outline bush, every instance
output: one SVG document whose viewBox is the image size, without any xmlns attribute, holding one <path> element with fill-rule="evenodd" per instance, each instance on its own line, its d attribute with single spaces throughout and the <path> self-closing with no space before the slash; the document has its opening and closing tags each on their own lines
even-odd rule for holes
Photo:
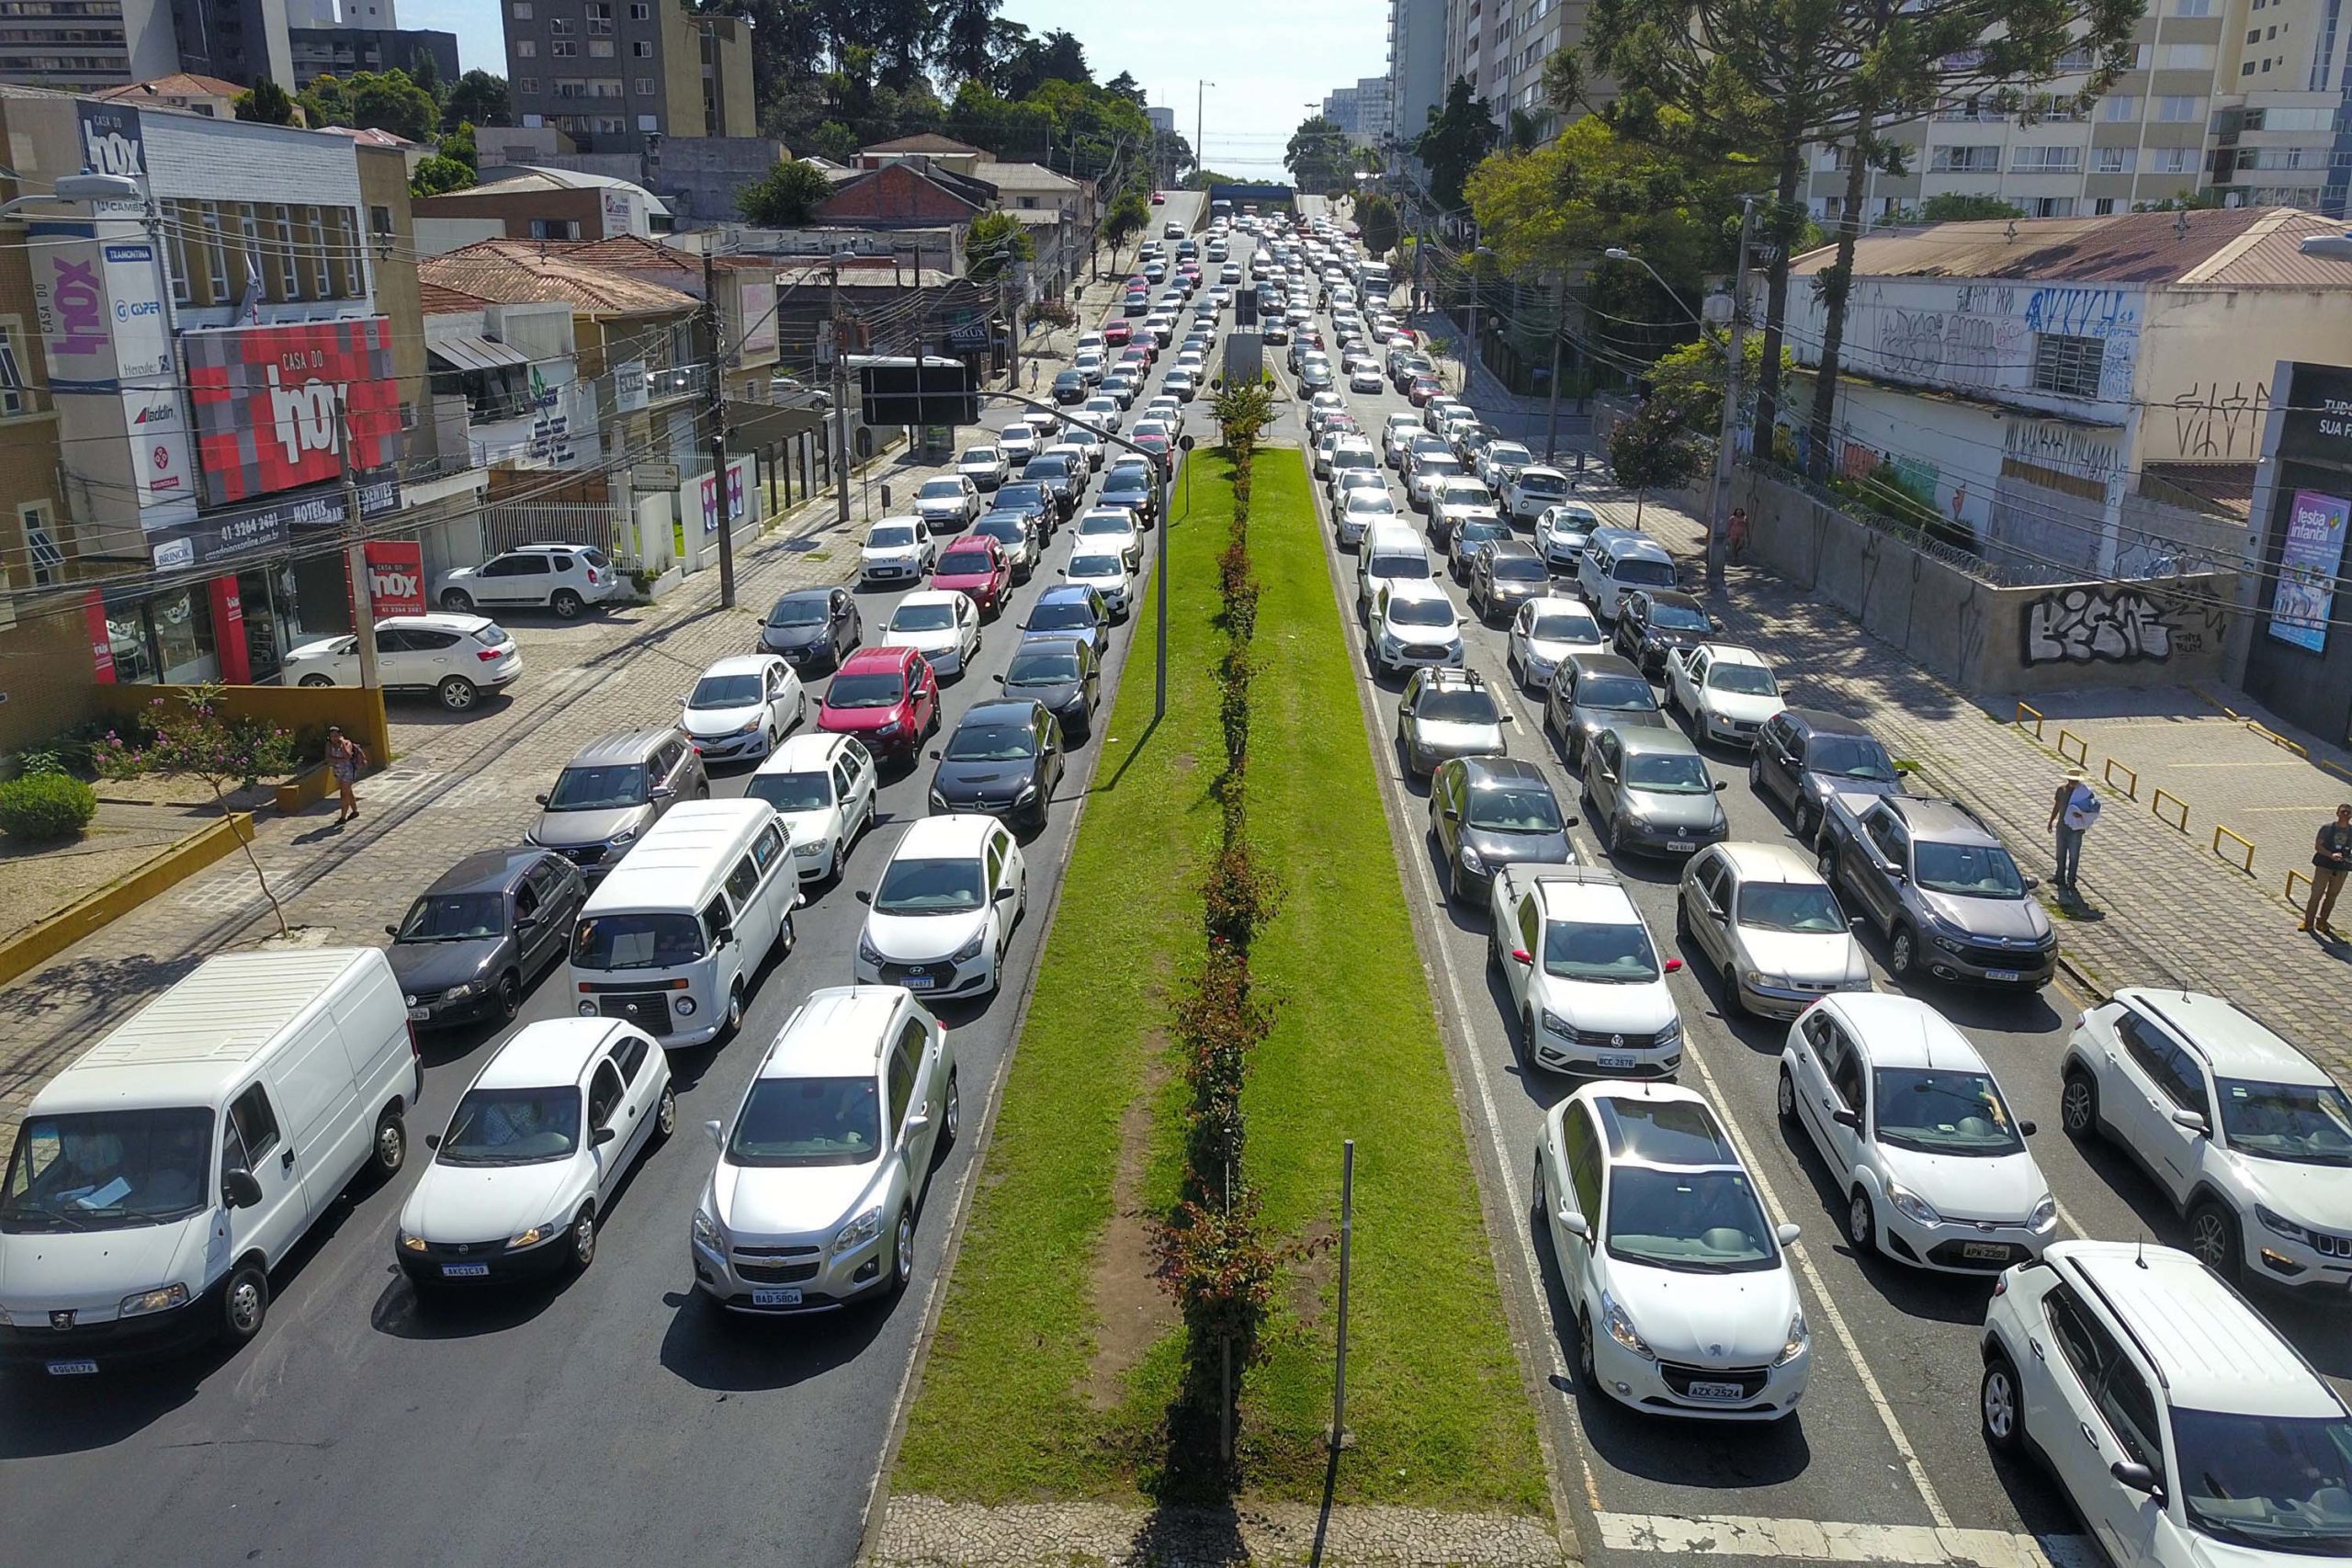
<svg viewBox="0 0 2352 1568">
<path fill-rule="evenodd" d="M 0 829 L 14 838 L 29 841 L 43 841 L 79 837 L 95 816 L 98 799 L 90 785 L 63 773 L 46 772 L 23 775 L 0 784 Z"/>
</svg>

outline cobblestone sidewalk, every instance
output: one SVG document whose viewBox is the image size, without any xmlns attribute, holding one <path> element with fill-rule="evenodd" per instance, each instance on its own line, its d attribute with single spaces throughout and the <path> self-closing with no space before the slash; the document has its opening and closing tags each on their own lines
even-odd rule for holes
<svg viewBox="0 0 2352 1568">
<path fill-rule="evenodd" d="M 1261 1568 L 1310 1563 L 1344 1568 L 1563 1568 L 1569 1560 L 1559 1540 L 1538 1520 L 1510 1515 L 1453 1514 L 1384 1506 L 1338 1507 L 1324 1515 L 1306 1504 L 1261 1505 L 1227 1511 L 1126 1507 L 1105 1504 L 1039 1504 L 989 1507 L 910 1495 L 891 1499 L 869 1568 L 1044 1568 L 1067 1564 L 1106 1564 L 1132 1568 Z"/>
</svg>

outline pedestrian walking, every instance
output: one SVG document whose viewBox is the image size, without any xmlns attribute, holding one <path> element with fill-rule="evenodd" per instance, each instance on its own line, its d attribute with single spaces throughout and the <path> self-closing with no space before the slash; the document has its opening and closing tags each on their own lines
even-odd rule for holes
<svg viewBox="0 0 2352 1568">
<path fill-rule="evenodd" d="M 2323 824 L 2315 836 L 2311 890 L 2300 931 L 2336 934 L 2329 920 L 2352 863 L 2352 801 L 2338 805 L 2333 820 Z"/>
<path fill-rule="evenodd" d="M 1749 529 L 1749 517 L 1744 507 L 1735 506 L 1730 511 L 1726 524 L 1726 536 L 1729 557 L 1735 562 L 1745 562 L 1747 548 Z"/>
<path fill-rule="evenodd" d="M 330 726 L 326 733 L 325 758 L 332 777 L 337 785 L 341 808 L 335 826 L 341 827 L 359 814 L 354 787 L 357 772 L 369 761 L 364 749 L 345 736 L 338 726 Z"/>
<path fill-rule="evenodd" d="M 1039 362 L 1033 357 L 1031 362 L 1029 384 L 1033 390 L 1038 386 L 1041 373 L 1041 367 Z"/>
<path fill-rule="evenodd" d="M 2049 826 L 2055 835 L 2056 850 L 2055 885 L 2071 894 L 2076 893 L 2081 852 L 2086 833 L 2098 822 L 2103 806 L 2085 769 L 2078 767 L 2069 769 L 2054 793 Z"/>
</svg>

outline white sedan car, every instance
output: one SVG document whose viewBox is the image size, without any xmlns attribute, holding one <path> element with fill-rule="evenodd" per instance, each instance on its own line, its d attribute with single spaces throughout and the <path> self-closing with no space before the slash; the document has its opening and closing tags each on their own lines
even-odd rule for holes
<svg viewBox="0 0 2352 1568">
<path fill-rule="evenodd" d="M 1343 503 L 1333 522 L 1340 544 L 1345 547 L 1353 547 L 1361 544 L 1367 532 L 1376 524 L 1396 522 L 1398 514 L 1394 499 L 1384 485 L 1379 488 L 1351 488 L 1343 492 Z"/>
<path fill-rule="evenodd" d="M 647 1034 L 626 1022 L 604 1018 L 560 1018 L 530 1022 L 503 1043 L 460 1098 L 445 1133 L 428 1141 L 435 1156 L 401 1206 L 394 1245 L 396 1260 L 420 1292 L 556 1271 L 578 1272 L 593 1262 L 601 1218 L 626 1174 L 651 1144 L 673 1131 L 677 1112 L 667 1053 Z"/>
<path fill-rule="evenodd" d="M 1140 568 L 1143 539 L 1133 513 L 1123 506 L 1091 508 L 1077 517 L 1073 550 L 1082 554 L 1100 549 L 1115 549 L 1132 571 Z"/>
<path fill-rule="evenodd" d="M 481 690 L 506 686 L 522 674 L 524 657 L 509 634 L 496 623 L 476 615 L 438 612 L 383 618 L 375 624 L 379 678 L 385 690 L 434 691 L 446 709 L 462 713 L 476 705 Z M 283 680 L 305 686 L 359 685 L 361 673 L 356 636 L 347 635 L 297 646 L 282 660 Z"/>
<path fill-rule="evenodd" d="M 728 657 L 716 662 L 704 672 L 684 698 L 680 725 L 707 763 L 767 756 L 788 732 L 806 719 L 807 693 L 796 671 L 782 656 L 763 653 Z"/>
<path fill-rule="evenodd" d="M 941 679 L 961 674 L 978 648 L 980 637 L 979 613 L 971 597 L 959 591 L 925 589 L 908 593 L 899 600 L 885 627 L 881 647 L 910 647 L 922 653 Z"/>
<path fill-rule="evenodd" d="M 968 526 L 983 510 L 978 491 L 971 479 L 960 474 L 937 476 L 926 481 L 918 489 L 912 503 L 915 513 L 933 531 L 953 533 Z"/>
<path fill-rule="evenodd" d="M 1098 395 L 1089 399 L 1078 411 L 1077 418 L 1099 430 L 1115 433 L 1122 429 L 1124 412 L 1118 399 L 1106 395 Z"/>
<path fill-rule="evenodd" d="M 792 738 L 775 750 L 747 783 L 746 795 L 768 802 L 786 826 L 797 873 L 803 883 L 820 881 L 838 875 L 852 846 L 875 823 L 877 807 L 877 770 L 865 745 L 854 737 L 831 733 L 813 733 Z"/>
<path fill-rule="evenodd" d="M 1732 645 L 1710 643 L 1670 650 L 1666 657 L 1666 707 L 1683 711 L 1691 716 L 1694 739 L 1739 747 L 1753 747 L 1762 725 L 1787 705 L 1769 664 L 1754 650 Z"/>
<path fill-rule="evenodd" d="M 1073 554 L 1061 574 L 1071 585 L 1091 588 L 1099 593 L 1114 619 L 1124 621 L 1132 608 L 1134 580 L 1124 555 L 1108 541 L 1080 541 L 1073 547 Z"/>
<path fill-rule="evenodd" d="M 2049 1183 L 2025 1145 L 2034 1123 L 2018 1121 L 1989 1069 L 1969 1039 L 1927 1003 L 1898 994 L 1850 992 L 1827 997 L 1809 1009 L 1788 1032 L 1779 1075 L 1778 1105 L 1782 1120 L 1804 1126 L 1847 1197 L 1847 1229 L 1855 1248 L 1933 1270 L 1989 1275 L 2038 1258 L 2055 1235 L 2057 1212 Z"/>
<path fill-rule="evenodd" d="M 874 892 L 857 895 L 871 908 L 855 949 L 853 976 L 861 984 L 899 985 L 927 998 L 992 995 L 1000 985 L 1001 957 L 1025 908 L 1025 867 L 1021 849 L 1003 824 L 993 818 L 967 813 L 925 817 L 911 822 L 893 851 Z"/>
<path fill-rule="evenodd" d="M 1561 1285 L 1575 1315 L 1578 1371 L 1585 1389 L 1641 1411 L 1720 1420 L 1774 1421 L 1793 1413 L 1810 1377 L 1810 1338 L 1786 1250 L 1800 1236 L 1797 1225 L 1769 1221 L 1755 1186 L 1713 1108 L 1700 1094 L 1678 1085 L 1607 1081 L 1585 1086 L 1548 1111 L 1540 1139 L 1533 1180 L 1534 1204 L 1550 1234 Z"/>
<path fill-rule="evenodd" d="M 980 491 L 992 491 L 1010 479 L 1010 468 L 1002 451 L 994 446 L 982 446 L 967 449 L 959 457 L 956 467 L 957 474 L 967 479 Z"/>
<path fill-rule="evenodd" d="M 1572 655 L 1609 652 L 1609 639 L 1581 598 L 1548 595 L 1523 603 L 1515 613 L 1509 637 L 1506 665 L 1527 690 L 1541 691 L 1548 686 L 1560 662 Z"/>
<path fill-rule="evenodd" d="M 1377 364 L 1366 356 L 1349 374 L 1348 382 L 1350 392 L 1376 394 L 1385 389 L 1385 380 Z"/>
<path fill-rule="evenodd" d="M 1006 426 L 1000 432 L 997 446 L 1011 468 L 1016 470 L 1026 464 L 1027 460 L 1039 450 L 1041 445 L 1035 432 L 1025 423 L 1017 423 Z"/>
<path fill-rule="evenodd" d="M 1594 509 L 1586 503 L 1568 502 L 1546 509 L 1538 519 L 1534 529 L 1536 547 L 1553 572 L 1572 574 L 1576 571 L 1591 532 L 1604 525 Z"/>
<path fill-rule="evenodd" d="M 874 525 L 860 549 L 860 581 L 868 583 L 919 580 L 929 575 L 936 562 L 939 546 L 922 519 L 912 516 L 891 516 Z"/>
<path fill-rule="evenodd" d="M 1668 1077 L 1682 1065 L 1682 1025 L 1665 975 L 1681 968 L 1679 958 L 1660 959 L 1645 924 L 1615 874 L 1600 867 L 1513 865 L 1497 874 L 1490 897 L 1490 960 L 1502 973 L 1526 1054 L 1542 1068 L 1594 1077 Z"/>
</svg>

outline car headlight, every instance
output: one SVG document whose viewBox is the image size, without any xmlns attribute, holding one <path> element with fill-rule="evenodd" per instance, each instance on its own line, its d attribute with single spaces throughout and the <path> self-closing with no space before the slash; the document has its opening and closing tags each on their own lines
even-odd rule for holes
<svg viewBox="0 0 2352 1568">
<path fill-rule="evenodd" d="M 1917 1224 L 1926 1226 L 1934 1226 L 1941 1224 L 1941 1217 L 1936 1209 L 1921 1197 L 1898 1185 L 1890 1184 L 1887 1190 L 1889 1201 L 1899 1212 Z"/>
<path fill-rule="evenodd" d="M 1037 793 L 1036 784 L 1033 781 L 1021 785 L 1014 797 L 1016 804 L 1033 798 Z"/>
<path fill-rule="evenodd" d="M 692 1235 L 695 1243 L 715 1253 L 724 1254 L 726 1250 L 726 1238 L 715 1221 L 697 1209 L 692 1218 Z"/>
<path fill-rule="evenodd" d="M 119 1304 L 118 1316 L 128 1317 L 171 1310 L 187 1304 L 191 1297 L 186 1284 L 175 1283 L 126 1296 Z"/>
<path fill-rule="evenodd" d="M 1935 945 L 1948 952 L 1957 953 L 1962 950 L 1962 942 L 1939 931 L 1931 931 L 1931 938 Z"/>
<path fill-rule="evenodd" d="M 929 791 L 929 801 L 933 807 L 946 811 L 949 803 L 944 794 L 936 785 Z"/>
<path fill-rule="evenodd" d="M 611 836 L 606 841 L 608 845 L 617 846 L 628 843 L 638 836 L 639 830 L 636 827 L 623 829 Z"/>
<path fill-rule="evenodd" d="M 2264 1205 L 2256 1204 L 2256 1209 L 2257 1219 L 2267 1228 L 2287 1238 L 2300 1242 L 2308 1240 L 2308 1233 L 2304 1227 Z"/>
<path fill-rule="evenodd" d="M 1743 978 L 1752 988 L 1789 988 L 1790 984 L 1786 977 L 1757 970 L 1743 971 Z"/>
<path fill-rule="evenodd" d="M 563 1234 L 570 1224 L 567 1217 L 558 1217 L 528 1228 L 509 1238 L 506 1245 L 509 1250 L 527 1249 L 548 1242 Z"/>
<path fill-rule="evenodd" d="M 886 961 L 884 955 L 865 934 L 861 934 L 857 947 L 858 957 L 861 962 L 878 966 Z"/>
<path fill-rule="evenodd" d="M 401 1250 L 415 1253 L 423 1253 L 428 1250 L 428 1245 L 424 1238 L 401 1229 L 397 1232 L 398 1245 Z"/>
<path fill-rule="evenodd" d="M 1461 847 L 1459 853 L 1459 859 L 1463 868 L 1473 873 L 1483 873 L 1485 863 L 1476 848 L 1464 842 Z"/>
<path fill-rule="evenodd" d="M 1572 1039 L 1576 1032 L 1569 1022 L 1545 1008 L 1540 1014 L 1540 1026 L 1546 1032 Z"/>
<path fill-rule="evenodd" d="M 963 963 L 978 957 L 985 945 L 987 934 L 984 928 L 974 935 L 972 939 L 951 954 L 950 961 L 954 963 Z"/>
<path fill-rule="evenodd" d="M 742 735 L 756 733 L 762 727 L 763 722 L 761 718 L 755 716 L 740 727 L 736 733 Z"/>
<path fill-rule="evenodd" d="M 1603 1325 L 1610 1337 L 1620 1346 L 1647 1360 L 1655 1361 L 1657 1356 L 1645 1342 L 1622 1307 L 1605 1292 L 1601 1298 Z"/>
<path fill-rule="evenodd" d="M 443 1000 L 447 1001 L 458 1001 L 472 997 L 480 987 L 478 984 L 473 982 L 466 982 L 451 986 L 445 991 Z"/>
<path fill-rule="evenodd" d="M 881 1207 L 877 1205 L 866 1210 L 844 1224 L 832 1238 L 830 1250 L 838 1254 L 869 1244 L 878 1236 L 881 1224 Z"/>
<path fill-rule="evenodd" d="M 679 1017 L 690 1017 L 696 1011 L 696 1004 L 691 997 L 678 996 L 671 1005 Z"/>
<path fill-rule="evenodd" d="M 2029 1229 L 2039 1231 L 2047 1228 L 2055 1223 L 2057 1216 L 2057 1208 L 2053 1195 L 2045 1193 L 2031 1211 L 2027 1221 Z"/>
<path fill-rule="evenodd" d="M 885 736 L 896 733 L 900 728 L 900 721 L 894 718 L 884 722 L 876 728 L 876 736 Z"/>
<path fill-rule="evenodd" d="M 1793 1314 L 1789 1325 L 1783 1347 L 1771 1365 L 1776 1367 L 1785 1365 L 1804 1352 L 1809 1343 L 1809 1333 L 1802 1311 Z"/>
<path fill-rule="evenodd" d="M 1678 1041 L 1682 1037 L 1682 1025 L 1679 1015 L 1668 1020 L 1657 1032 L 1654 1038 L 1657 1043 L 1663 1044 Z"/>
</svg>

